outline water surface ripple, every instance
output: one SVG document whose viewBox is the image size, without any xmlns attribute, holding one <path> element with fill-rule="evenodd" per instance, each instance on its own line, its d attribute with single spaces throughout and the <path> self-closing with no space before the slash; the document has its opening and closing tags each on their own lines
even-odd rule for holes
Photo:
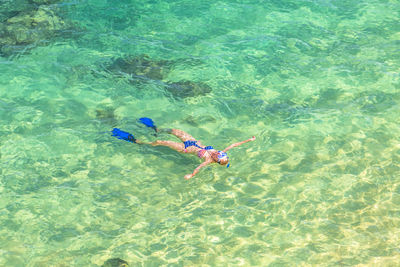
<svg viewBox="0 0 400 267">
<path fill-rule="evenodd" d="M 102 266 L 108 259 L 119 258 L 135 266 L 400 266 L 399 248 L 400 224 L 400 52 L 400 1 L 318 1 L 233 1 L 200 1 L 68 0 L 35 1 L 21 0 L 13 4 L 9 1 L 0 2 L 0 184 L 0 266 Z M 205 143 L 220 149 L 256 134 L 257 140 L 230 151 L 231 168 L 209 166 L 189 182 L 182 179 L 200 163 L 197 158 L 179 154 L 165 148 L 133 145 L 110 137 L 109 132 L 114 126 L 132 132 L 140 139 L 155 140 L 152 132 L 137 123 L 136 119 L 143 116 L 152 117 L 159 127 L 173 127 L 187 131 Z"/>
</svg>

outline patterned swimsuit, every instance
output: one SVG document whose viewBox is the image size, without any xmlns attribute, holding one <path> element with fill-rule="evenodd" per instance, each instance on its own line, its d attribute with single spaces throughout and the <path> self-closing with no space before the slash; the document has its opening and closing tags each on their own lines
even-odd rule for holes
<svg viewBox="0 0 400 267">
<path fill-rule="evenodd" d="M 185 153 L 187 148 L 191 146 L 194 146 L 201 149 L 197 154 L 199 158 L 202 158 L 207 151 L 210 150 L 215 149 L 211 146 L 201 147 L 198 145 L 197 144 L 198 141 L 192 140 L 188 140 L 184 142 L 185 148 Z M 220 151 L 218 151 L 218 163 L 221 164 L 220 161 L 221 159 L 226 157 L 228 159 L 226 152 Z M 227 169 L 230 165 L 228 162 L 227 167 Z"/>
<path fill-rule="evenodd" d="M 204 155 L 207 151 L 207 149 L 201 149 L 200 152 L 199 150 L 197 155 L 199 158 L 203 158 Z"/>
<path fill-rule="evenodd" d="M 211 146 L 201 147 L 198 145 L 197 144 L 198 141 L 192 140 L 188 140 L 184 142 L 185 148 L 185 149 L 191 146 L 194 146 L 201 149 L 197 154 L 199 158 L 202 158 L 207 151 L 208 150 L 215 149 Z"/>
</svg>

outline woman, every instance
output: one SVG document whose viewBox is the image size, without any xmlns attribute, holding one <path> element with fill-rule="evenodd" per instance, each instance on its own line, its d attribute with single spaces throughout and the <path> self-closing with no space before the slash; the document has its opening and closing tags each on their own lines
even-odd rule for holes
<svg viewBox="0 0 400 267">
<path fill-rule="evenodd" d="M 178 142 L 161 140 L 157 140 L 153 142 L 146 142 L 135 139 L 133 135 L 116 128 L 112 130 L 113 135 L 120 139 L 123 139 L 130 142 L 141 144 L 148 144 L 154 146 L 166 146 L 179 152 L 184 153 L 196 154 L 199 158 L 205 160 L 190 174 L 185 175 L 184 178 L 187 180 L 191 178 L 197 174 L 201 168 L 206 166 L 212 163 L 218 163 L 221 165 L 227 165 L 229 168 L 229 159 L 226 153 L 229 150 L 242 144 L 255 140 L 254 136 L 247 140 L 232 144 L 223 150 L 219 151 L 210 146 L 203 147 L 200 141 L 196 141 L 196 139 L 187 133 L 181 130 L 175 129 L 158 129 L 154 126 L 150 126 L 157 132 L 165 132 L 174 135 L 180 139 L 184 143 Z"/>
<path fill-rule="evenodd" d="M 194 176 L 198 173 L 200 169 L 212 163 L 218 163 L 221 165 L 227 165 L 229 168 L 229 159 L 226 152 L 231 149 L 247 142 L 254 141 L 256 137 L 253 137 L 247 140 L 233 144 L 221 151 L 219 151 L 210 146 L 203 147 L 200 141 L 196 141 L 196 139 L 187 133 L 181 130 L 175 129 L 159 129 L 156 131 L 160 132 L 160 131 L 169 133 L 179 138 L 183 143 L 179 142 L 159 140 L 154 141 L 149 143 L 143 142 L 136 140 L 136 143 L 142 143 L 149 144 L 153 146 L 166 146 L 171 148 L 179 152 L 184 153 L 196 154 L 199 158 L 205 160 L 190 174 L 185 175 L 184 178 L 188 180 Z"/>
</svg>

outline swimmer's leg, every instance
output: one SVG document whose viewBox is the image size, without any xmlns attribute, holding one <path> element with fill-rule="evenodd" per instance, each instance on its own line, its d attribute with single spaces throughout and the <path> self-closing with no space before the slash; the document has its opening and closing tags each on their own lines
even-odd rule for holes
<svg viewBox="0 0 400 267">
<path fill-rule="evenodd" d="M 197 140 L 194 137 L 187 133 L 181 130 L 177 129 L 171 129 L 167 128 L 165 129 L 159 129 L 159 132 L 165 132 L 174 135 L 179 138 L 182 142 L 184 142 L 188 140 Z"/>
<path fill-rule="evenodd" d="M 156 141 L 149 143 L 150 144 L 153 146 L 166 146 L 179 152 L 185 153 L 185 148 L 183 143 L 179 143 L 171 141 L 156 140 Z"/>
</svg>

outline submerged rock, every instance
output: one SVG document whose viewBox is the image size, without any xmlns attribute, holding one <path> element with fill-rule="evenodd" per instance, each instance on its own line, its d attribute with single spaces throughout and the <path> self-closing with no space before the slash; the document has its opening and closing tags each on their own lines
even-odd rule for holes
<svg viewBox="0 0 400 267">
<path fill-rule="evenodd" d="M 119 58 L 114 61 L 107 69 L 112 72 L 120 72 L 131 75 L 136 76 L 140 76 L 155 80 L 160 80 L 164 79 L 170 70 L 173 63 L 167 60 L 151 60 L 149 56 L 145 55 L 142 55 L 137 57 Z"/>
<path fill-rule="evenodd" d="M 56 15 L 54 11 L 43 5 L 31 10 L 20 12 L 14 16 L 9 18 L 4 22 L 0 24 L 0 52 L 3 54 L 8 55 L 18 51 L 22 51 L 33 44 L 43 44 L 48 43 L 51 38 L 55 37 L 60 30 L 66 29 L 66 24 L 61 18 Z"/>
<path fill-rule="evenodd" d="M 53 4 L 61 1 L 59 0 L 31 0 L 33 3 L 41 5 L 44 4 Z"/>
<path fill-rule="evenodd" d="M 177 62 L 168 60 L 152 60 L 148 55 L 142 55 L 137 57 L 119 58 L 113 61 L 111 65 L 106 68 L 109 72 L 116 74 L 127 74 L 132 77 L 131 82 L 136 84 L 144 79 L 164 81 L 165 88 L 173 97 L 178 99 L 203 95 L 211 92 L 212 88 L 205 83 L 186 80 L 182 80 L 177 82 L 170 82 L 165 79 L 175 63 Z"/>
<path fill-rule="evenodd" d="M 97 109 L 96 112 L 96 118 L 99 119 L 115 119 L 114 113 L 114 109 L 110 108 L 105 108 L 107 109 Z"/>
<path fill-rule="evenodd" d="M 8 19 L 12 17 L 17 15 L 18 13 L 26 10 L 32 8 L 32 3 L 28 0 L 20 0 L 6 1 L 2 0 L 4 1 L 0 1 L 0 23 L 2 24 Z"/>
<path fill-rule="evenodd" d="M 103 123 L 107 123 L 111 125 L 117 125 L 117 119 L 114 112 L 115 110 L 113 107 L 100 105 L 100 106 L 96 108 L 95 113 L 96 119 L 103 122 Z"/>
<path fill-rule="evenodd" d="M 205 124 L 210 123 L 215 123 L 217 122 L 216 118 L 213 117 L 209 115 L 194 116 L 190 115 L 183 119 L 184 122 L 193 126 L 198 127 Z"/>
<path fill-rule="evenodd" d="M 111 258 L 113 259 L 109 259 L 101 266 L 104 267 L 127 267 L 130 265 L 127 262 L 121 259 L 117 258 Z"/>
<path fill-rule="evenodd" d="M 178 82 L 168 83 L 166 90 L 170 92 L 175 98 L 182 98 L 193 97 L 202 95 L 206 95 L 206 94 L 211 92 L 212 91 L 211 87 L 204 83 L 200 82 L 196 82 L 185 80 L 183 80 Z"/>
</svg>

